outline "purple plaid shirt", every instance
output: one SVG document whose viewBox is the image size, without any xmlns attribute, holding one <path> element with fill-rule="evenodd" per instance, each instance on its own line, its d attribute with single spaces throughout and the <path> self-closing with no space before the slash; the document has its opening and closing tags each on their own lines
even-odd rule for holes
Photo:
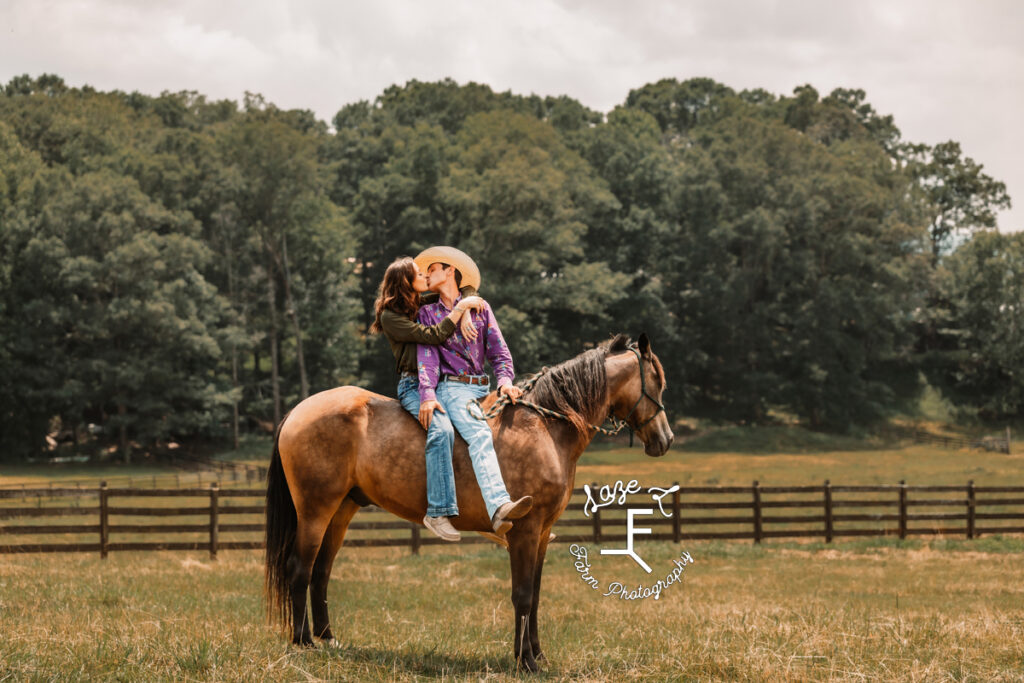
<svg viewBox="0 0 1024 683">
<path fill-rule="evenodd" d="M 445 342 L 438 346 L 419 344 L 417 349 L 420 402 L 436 400 L 435 390 L 441 375 L 486 375 L 485 359 L 489 361 L 494 371 L 499 387 L 514 382 L 514 371 L 512 358 L 489 305 L 485 302 L 483 310 L 473 315 L 475 326 L 479 333 L 474 342 L 468 342 L 462 334 L 459 326 Z M 440 301 L 420 307 L 417 321 L 426 325 L 434 325 L 442 320 L 452 311 Z M 454 302 L 461 300 L 461 295 Z"/>
</svg>

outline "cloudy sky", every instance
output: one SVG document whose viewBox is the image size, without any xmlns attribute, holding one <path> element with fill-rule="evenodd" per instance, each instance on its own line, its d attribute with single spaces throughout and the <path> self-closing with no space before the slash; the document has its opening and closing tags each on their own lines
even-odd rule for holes
<svg viewBox="0 0 1024 683">
<path fill-rule="evenodd" d="M 282 108 L 310 108 L 327 122 L 344 103 L 373 98 L 390 84 L 450 77 L 460 82 L 474 81 L 523 94 L 568 95 L 605 113 L 624 100 L 630 89 L 663 78 L 711 77 L 736 89 L 760 87 L 782 95 L 807 82 L 824 94 L 836 87 L 862 88 L 878 112 L 893 114 L 906 139 L 931 144 L 950 139 L 961 142 L 966 154 L 984 165 L 987 173 L 1005 182 L 1016 208 L 999 216 L 1002 230 L 1024 230 L 1024 42 L 1024 2 L 1005 0 L 711 0 L 705 2 L 624 0 L 363 0 L 0 0 L 0 81 L 19 74 L 57 73 L 70 84 L 157 94 L 162 91 L 197 90 L 212 98 L 241 99 L 245 91 L 259 92 Z"/>
</svg>

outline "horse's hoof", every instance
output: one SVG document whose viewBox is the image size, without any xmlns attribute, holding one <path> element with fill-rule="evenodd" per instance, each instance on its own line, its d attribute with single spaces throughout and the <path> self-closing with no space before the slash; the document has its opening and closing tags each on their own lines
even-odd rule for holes
<svg viewBox="0 0 1024 683">
<path fill-rule="evenodd" d="M 326 649 L 338 650 L 342 649 L 342 645 L 337 639 L 332 637 L 332 638 L 322 640 L 322 644 Z"/>
<path fill-rule="evenodd" d="M 517 669 L 530 673 L 535 673 L 539 672 L 539 667 L 533 658 L 521 658 L 517 660 Z"/>
</svg>

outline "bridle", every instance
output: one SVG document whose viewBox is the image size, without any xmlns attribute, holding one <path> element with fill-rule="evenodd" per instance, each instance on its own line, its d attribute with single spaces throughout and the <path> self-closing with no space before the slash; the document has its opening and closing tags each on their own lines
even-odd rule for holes
<svg viewBox="0 0 1024 683">
<path fill-rule="evenodd" d="M 646 385 L 645 369 L 642 356 L 638 348 L 634 343 L 627 348 L 635 354 L 639 364 L 640 377 L 641 383 L 641 392 L 631 410 L 622 421 L 628 425 L 628 422 L 645 397 L 651 401 L 657 406 L 658 410 L 651 416 L 641 424 L 636 427 L 630 427 L 631 431 L 639 431 L 654 419 L 662 412 L 666 410 L 664 404 L 647 392 Z"/>
<path fill-rule="evenodd" d="M 633 434 L 647 425 L 661 413 L 666 411 L 664 404 L 647 392 L 643 358 L 637 345 L 633 343 L 627 347 L 637 358 L 640 372 L 641 392 L 632 408 L 625 418 L 620 420 L 610 413 L 606 421 L 612 423 L 612 428 L 595 425 L 589 425 L 591 429 L 610 436 L 616 435 L 625 428 L 630 428 L 630 446 L 633 446 Z M 510 401 L 507 396 L 500 396 L 493 406 L 485 413 L 477 400 L 468 402 L 467 409 L 471 415 L 477 419 L 488 419 L 499 414 Z M 628 422 L 645 397 L 654 403 L 658 409 L 652 416 L 636 427 L 629 426 Z M 530 408 L 545 416 L 565 420 L 570 419 L 566 415 L 521 398 L 516 403 Z M 526 380 L 520 388 L 527 392 L 537 380 L 550 369 L 546 367 Z"/>
</svg>

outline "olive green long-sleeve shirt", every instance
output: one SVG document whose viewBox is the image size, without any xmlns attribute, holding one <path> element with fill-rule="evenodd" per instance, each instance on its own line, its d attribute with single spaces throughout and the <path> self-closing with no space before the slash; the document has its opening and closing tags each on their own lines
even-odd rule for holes
<svg viewBox="0 0 1024 683">
<path fill-rule="evenodd" d="M 455 331 L 456 325 L 448 318 L 434 325 L 423 325 L 399 313 L 386 309 L 381 314 L 381 324 L 383 331 L 389 342 L 396 360 L 396 373 L 417 373 L 417 344 L 438 345 L 445 341 Z M 463 297 L 473 296 L 477 294 L 475 288 L 466 285 L 460 291 Z M 421 303 L 429 303 L 438 299 L 437 293 L 429 293 L 422 298 Z"/>
</svg>

